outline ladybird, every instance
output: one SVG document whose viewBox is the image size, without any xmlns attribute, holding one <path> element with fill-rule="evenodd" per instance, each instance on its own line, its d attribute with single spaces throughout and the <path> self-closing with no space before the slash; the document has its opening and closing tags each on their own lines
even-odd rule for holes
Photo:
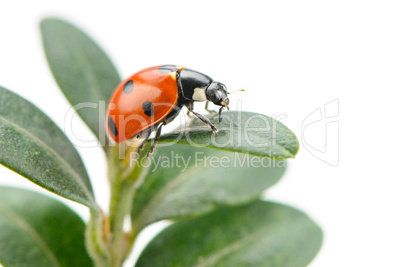
<svg viewBox="0 0 402 267">
<path fill-rule="evenodd" d="M 109 136 L 117 143 L 123 142 L 133 137 L 142 138 L 144 139 L 140 145 L 139 150 L 143 147 L 146 142 L 153 131 L 156 130 L 154 141 L 146 156 L 153 152 L 160 137 L 162 126 L 167 124 L 177 117 L 184 105 L 188 110 L 188 116 L 191 113 L 207 125 L 209 125 L 216 137 L 218 133 L 218 129 L 212 124 L 208 118 L 198 113 L 193 110 L 193 103 L 206 101 L 205 109 L 210 112 L 214 112 L 208 109 L 208 103 L 211 102 L 220 107 L 219 112 L 219 122 L 221 122 L 221 114 L 224 107 L 228 109 L 229 102 L 227 89 L 225 85 L 212 79 L 208 76 L 197 71 L 183 67 L 174 65 L 162 65 L 143 69 L 121 82 L 115 90 L 110 99 L 106 115 L 106 126 Z"/>
</svg>

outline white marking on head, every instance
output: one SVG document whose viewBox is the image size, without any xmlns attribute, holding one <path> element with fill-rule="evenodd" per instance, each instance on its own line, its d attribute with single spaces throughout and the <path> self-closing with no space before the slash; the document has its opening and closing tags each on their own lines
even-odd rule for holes
<svg viewBox="0 0 402 267">
<path fill-rule="evenodd" d="M 217 93 L 221 96 L 224 94 L 222 92 L 218 90 Z"/>
<path fill-rule="evenodd" d="M 194 92 L 192 96 L 192 99 L 195 101 L 206 101 L 207 99 L 205 91 L 205 89 L 200 88 L 196 88 L 195 87 Z"/>
</svg>

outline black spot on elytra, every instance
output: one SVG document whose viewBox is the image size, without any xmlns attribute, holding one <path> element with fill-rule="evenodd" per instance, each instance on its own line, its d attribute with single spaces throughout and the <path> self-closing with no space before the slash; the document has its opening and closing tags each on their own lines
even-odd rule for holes
<svg viewBox="0 0 402 267">
<path fill-rule="evenodd" d="M 158 70 L 161 73 L 166 73 L 175 72 L 179 70 L 175 65 L 163 65 L 159 67 Z"/>
<path fill-rule="evenodd" d="M 145 102 L 144 102 L 142 106 L 145 114 L 148 116 L 152 116 L 154 112 L 153 104 L 149 101 Z"/>
<path fill-rule="evenodd" d="M 123 91 L 126 95 L 127 94 L 131 93 L 134 87 L 133 81 L 131 80 L 130 80 L 126 82 L 124 86 Z"/>
<path fill-rule="evenodd" d="M 115 137 L 116 135 L 117 137 L 118 133 L 115 123 L 111 117 L 110 115 L 108 118 L 108 122 L 109 128 L 111 132 Z"/>
</svg>

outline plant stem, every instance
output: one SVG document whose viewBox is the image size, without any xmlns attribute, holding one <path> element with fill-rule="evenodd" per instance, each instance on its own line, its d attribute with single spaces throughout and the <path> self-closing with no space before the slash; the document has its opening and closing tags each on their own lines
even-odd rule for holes
<svg viewBox="0 0 402 267">
<path fill-rule="evenodd" d="M 104 218 L 102 213 L 99 208 L 98 211 L 91 210 L 91 217 L 86 229 L 86 244 L 89 253 L 94 260 L 96 266 L 101 267 L 107 266 L 107 262 L 109 257 L 109 253 L 107 247 L 104 231 Z"/>
<path fill-rule="evenodd" d="M 109 210 L 109 217 L 105 217 L 100 209 L 91 212 L 91 218 L 88 224 L 86 233 L 88 250 L 93 259 L 97 267 L 120 267 L 130 252 L 133 244 L 138 233 L 137 229 L 131 229 L 127 232 L 124 231 L 124 221 L 130 214 L 134 196 L 136 190 L 142 182 L 148 170 L 140 164 L 129 165 L 126 157 L 128 153 L 123 153 L 123 157 L 119 152 L 127 150 L 127 146 L 121 144 L 110 148 L 107 154 L 108 164 L 108 176 L 111 188 L 111 196 Z M 132 148 L 127 151 L 136 151 Z"/>
<path fill-rule="evenodd" d="M 131 180 L 125 180 L 117 185 L 115 184 L 112 188 L 110 211 L 111 234 L 110 249 L 110 262 L 109 266 L 114 267 L 122 266 L 121 265 L 123 261 L 127 256 L 131 248 L 128 238 L 128 234 L 124 232 L 123 228 L 124 224 L 124 219 L 130 214 L 131 208 L 131 204 L 133 200 L 135 182 Z"/>
<path fill-rule="evenodd" d="M 126 152 L 127 147 L 123 145 L 113 147 L 108 155 L 108 172 L 111 188 L 111 195 L 109 211 L 110 233 L 108 239 L 108 249 L 109 253 L 107 267 L 117 267 L 121 266 L 123 262 L 130 252 L 137 233 L 133 233 L 133 228 L 128 232 L 124 232 L 124 219 L 130 215 L 133 200 L 136 188 L 142 183 L 142 181 L 148 170 L 139 164 L 129 166 L 127 158 L 121 159 L 119 154 L 122 148 Z"/>
</svg>

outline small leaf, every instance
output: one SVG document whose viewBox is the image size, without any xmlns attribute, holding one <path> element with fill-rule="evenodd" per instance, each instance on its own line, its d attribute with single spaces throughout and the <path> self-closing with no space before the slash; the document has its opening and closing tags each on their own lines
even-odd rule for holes
<svg viewBox="0 0 402 267">
<path fill-rule="evenodd" d="M 159 142 L 176 142 L 180 144 L 192 145 L 230 151 L 242 152 L 260 156 L 264 156 L 274 158 L 291 158 L 295 156 L 299 148 L 299 144 L 295 135 L 284 125 L 280 122 L 274 119 L 264 115 L 250 112 L 242 112 L 235 111 L 231 112 L 226 112 L 222 113 L 223 119 L 220 124 L 218 120 L 218 115 L 211 115 L 207 116 L 211 121 L 219 130 L 218 136 L 216 138 L 209 127 L 200 120 L 195 118 L 191 119 L 187 125 L 174 132 L 162 136 Z"/>
<path fill-rule="evenodd" d="M 0 187 L 0 262 L 5 266 L 39 266 L 43 267 L 50 266 L 91 266 L 93 265 L 85 249 L 85 225 L 80 217 L 60 202 L 46 196 L 30 191 L 8 187 Z"/>
<path fill-rule="evenodd" d="M 134 199 L 132 215 L 134 226 L 140 229 L 150 223 L 160 220 L 201 215 L 216 209 L 220 206 L 229 205 L 238 205 L 254 201 L 259 198 L 262 192 L 268 187 L 276 183 L 286 170 L 286 160 L 265 158 L 247 154 L 230 152 L 190 146 L 169 144 L 169 146 L 160 146 L 155 154 L 150 159 L 152 163 L 147 176 L 135 195 Z M 147 160 L 137 161 L 137 164 L 148 164 Z"/>
<path fill-rule="evenodd" d="M 288 267 L 305 266 L 312 260 L 319 250 L 322 242 L 322 231 L 314 222 L 303 213 L 293 208 L 278 204 L 260 201 L 242 207 L 222 209 L 202 217 L 176 223 L 170 226 L 154 238 L 143 251 L 136 265 L 137 267 L 148 266 L 168 266 L 183 267 L 192 266 L 196 267 L 217 266 L 223 267 L 242 266 L 269 266 Z"/>
<path fill-rule="evenodd" d="M 88 125 L 97 137 L 102 141 L 107 141 L 105 131 L 105 108 L 112 93 L 121 80 L 115 68 L 110 60 L 103 50 L 87 35 L 79 29 L 72 25 L 62 20 L 52 18 L 48 18 L 41 21 L 41 28 L 43 43 L 47 58 L 49 64 L 54 77 L 62 91 L 69 101 L 76 109 L 78 113 Z"/>
<path fill-rule="evenodd" d="M 15 94 L 1 87 L 0 88 L 0 163 L 46 189 L 62 196 L 90 207 L 95 207 L 94 202 L 92 188 L 85 168 L 80 157 L 70 142 L 61 130 L 41 111 L 29 102 Z"/>
</svg>

